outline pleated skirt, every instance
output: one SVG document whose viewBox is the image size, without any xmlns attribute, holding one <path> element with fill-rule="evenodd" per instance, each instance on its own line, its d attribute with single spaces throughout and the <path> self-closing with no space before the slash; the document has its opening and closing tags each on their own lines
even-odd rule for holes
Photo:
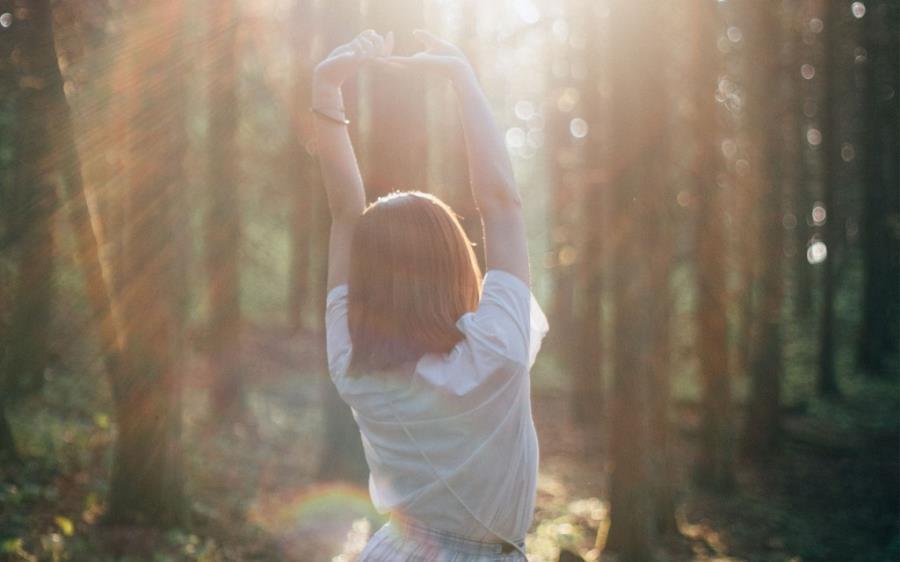
<svg viewBox="0 0 900 562">
<path fill-rule="evenodd" d="M 387 523 L 373 535 L 356 561 L 358 562 L 520 562 L 527 559 L 519 552 L 504 553 L 503 545 L 496 543 L 485 543 L 470 540 L 447 533 L 408 523 L 399 524 L 393 521 Z"/>
</svg>

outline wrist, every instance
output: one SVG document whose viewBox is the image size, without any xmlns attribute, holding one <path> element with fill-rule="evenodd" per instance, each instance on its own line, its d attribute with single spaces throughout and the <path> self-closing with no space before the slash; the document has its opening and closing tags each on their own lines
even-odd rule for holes
<svg viewBox="0 0 900 562">
<path fill-rule="evenodd" d="M 329 76 L 317 66 L 313 73 L 312 82 L 314 92 L 322 91 L 323 92 L 330 92 L 335 91 L 340 92 L 342 85 L 342 81 Z"/>
<path fill-rule="evenodd" d="M 322 108 L 343 108 L 343 103 L 342 94 L 340 85 L 335 85 L 327 80 L 321 81 L 314 77 L 313 84 L 313 89 L 311 102 L 313 107 Z"/>
</svg>

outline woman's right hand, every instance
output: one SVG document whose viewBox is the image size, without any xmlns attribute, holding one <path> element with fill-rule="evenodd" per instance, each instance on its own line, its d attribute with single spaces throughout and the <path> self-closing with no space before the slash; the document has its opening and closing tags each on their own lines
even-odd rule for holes
<svg viewBox="0 0 900 562">
<path fill-rule="evenodd" d="M 363 63 L 390 56 L 394 47 L 394 37 L 392 31 L 383 36 L 371 29 L 362 32 L 352 41 L 336 48 L 321 62 L 317 66 L 314 73 L 314 80 L 317 85 L 339 88 L 344 82 L 355 74 Z"/>
</svg>

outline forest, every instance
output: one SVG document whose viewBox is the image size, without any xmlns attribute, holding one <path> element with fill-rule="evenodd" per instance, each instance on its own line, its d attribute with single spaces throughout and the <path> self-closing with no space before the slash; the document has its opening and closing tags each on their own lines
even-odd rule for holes
<svg viewBox="0 0 900 562">
<path fill-rule="evenodd" d="M 0 0 L 0 559 L 21 562 L 352 561 L 385 518 L 371 507 L 359 431 L 326 373 L 324 326 L 329 217 L 310 114 L 312 69 L 332 50 L 365 29 L 394 33 L 401 56 L 420 50 L 411 30 L 424 28 L 459 45 L 472 65 L 504 132 L 527 217 L 533 290 L 549 318 L 550 331 L 531 375 L 533 413 L 541 445 L 537 509 L 526 543 L 530 561 L 897 561 L 900 557 L 900 5 L 896 0 L 126 0 Z M 433 192 L 453 207 L 481 256 L 481 226 L 468 185 L 466 158 L 453 92 L 440 77 L 418 74 L 390 81 L 373 65 L 343 89 L 369 201 L 399 188 Z"/>
</svg>

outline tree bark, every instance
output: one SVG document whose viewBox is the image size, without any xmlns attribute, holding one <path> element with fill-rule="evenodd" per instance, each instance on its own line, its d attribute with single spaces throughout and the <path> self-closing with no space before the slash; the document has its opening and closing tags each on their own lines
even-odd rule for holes
<svg viewBox="0 0 900 562">
<path fill-rule="evenodd" d="M 778 50 L 781 34 L 774 3 L 760 4 L 752 0 L 744 0 L 741 5 L 747 26 L 745 35 L 748 51 L 747 65 L 752 64 L 759 74 L 747 83 L 747 116 L 756 124 L 749 133 L 751 140 L 749 163 L 760 193 L 761 247 L 759 277 L 760 298 L 757 325 L 749 359 L 750 389 L 741 450 L 747 459 L 760 461 L 777 451 L 781 433 L 780 411 L 781 381 L 783 369 L 782 346 L 783 262 L 783 198 L 780 174 L 782 134 L 778 111 L 780 100 L 772 100 L 772 92 L 778 91 L 779 63 Z"/>
<path fill-rule="evenodd" d="M 0 400 L 0 466 L 4 466 L 7 462 L 18 462 L 20 459 L 17 446 L 11 426 L 8 420 L 4 403 Z"/>
<path fill-rule="evenodd" d="M 841 145 L 838 127 L 837 105 L 836 101 L 838 81 L 836 77 L 838 70 L 835 52 L 839 38 L 837 31 L 840 18 L 829 2 L 824 2 L 822 17 L 824 24 L 823 42 L 825 51 L 824 70 L 823 147 L 825 151 L 823 159 L 823 202 L 827 213 L 823 239 L 827 249 L 827 256 L 823 265 L 822 283 L 823 284 L 820 329 L 817 389 L 820 394 L 827 397 L 837 397 L 840 393 L 837 382 L 835 359 L 835 306 L 837 275 L 837 263 L 842 227 L 840 211 L 836 198 L 837 184 L 840 180 Z"/>
<path fill-rule="evenodd" d="M 323 189 L 318 180 L 318 166 L 308 150 L 312 145 L 312 130 L 308 109 L 311 103 L 310 88 L 313 67 L 318 62 L 313 58 L 324 53 L 314 53 L 312 47 L 316 31 L 314 19 L 315 14 L 310 0 L 294 0 L 290 39 L 293 49 L 290 105 L 291 121 L 294 129 L 285 147 L 284 160 L 287 166 L 287 174 L 292 192 L 291 257 L 288 303 L 288 324 L 294 332 L 300 331 L 304 327 L 305 315 L 309 313 L 315 300 L 315 287 L 312 273 L 317 262 L 312 248 L 317 220 L 314 213 L 320 210 L 316 202 L 324 197 Z"/>
<path fill-rule="evenodd" d="M 587 69 L 583 85 L 558 83 L 553 98 L 557 98 L 563 87 L 582 86 L 583 95 L 579 111 L 563 112 L 552 103 L 549 109 L 556 117 L 551 125 L 562 142 L 551 156 L 558 175 L 554 191 L 557 209 L 554 237 L 559 236 L 561 244 L 557 247 L 556 267 L 558 284 L 564 306 L 554 312 L 567 314 L 556 321 L 561 325 L 557 335 L 569 347 L 560 347 L 559 352 L 572 358 L 575 419 L 586 427 L 601 429 L 606 411 L 603 364 L 604 334 L 603 302 L 606 255 L 604 241 L 607 233 L 606 212 L 607 195 L 611 187 L 608 174 L 609 140 L 605 133 L 609 116 L 600 93 L 605 72 L 598 62 L 601 56 L 599 48 L 588 46 L 577 55 L 567 54 L 573 63 L 583 63 Z M 595 7 L 590 3 L 569 6 L 582 16 L 572 26 L 572 33 L 592 33 L 600 23 Z M 582 115 L 588 125 L 587 136 L 574 142 L 570 129 L 571 119 Z M 581 154 L 580 163 L 584 168 L 579 172 L 574 169 L 576 162 L 572 153 L 580 148 Z M 575 249 L 575 264 L 566 263 L 564 252 Z M 573 223 L 578 226 L 576 230 L 570 228 Z"/>
<path fill-rule="evenodd" d="M 610 453 L 612 464 L 610 479 L 611 524 L 606 547 L 618 553 L 623 562 L 646 562 L 652 560 L 659 516 L 654 491 L 658 459 L 653 458 L 654 433 L 650 426 L 655 420 L 650 412 L 654 405 L 654 370 L 660 367 L 653 345 L 658 338 L 654 336 L 654 312 L 659 311 L 665 297 L 654 293 L 658 263 L 662 256 L 652 243 L 655 233 L 645 231 L 653 221 L 660 219 L 656 198 L 660 197 L 659 175 L 651 170 L 657 164 L 653 158 L 663 139 L 656 132 L 664 128 L 663 118 L 654 97 L 659 88 L 660 49 L 656 43 L 660 37 L 656 12 L 644 3 L 619 0 L 612 4 L 610 40 L 612 62 L 609 82 L 613 88 L 611 106 L 617 108 L 610 121 L 617 144 L 610 160 L 613 171 L 611 182 L 614 187 L 611 217 L 612 295 L 614 304 L 614 379 L 611 399 Z"/>
<path fill-rule="evenodd" d="M 26 12 L 24 18 L 14 20 L 11 31 L 18 55 L 12 57 L 19 90 L 16 96 L 17 125 L 12 190 L 10 199 L 11 207 L 6 233 L 8 246 L 17 256 L 17 277 L 9 304 L 11 310 L 7 335 L 7 354 L 3 376 L 7 392 L 31 393 L 41 386 L 49 360 L 49 348 L 54 286 L 54 215 L 58 206 L 56 173 L 59 168 L 59 157 L 52 140 L 55 125 L 49 117 L 54 105 L 55 53 L 52 31 L 44 29 L 39 5 L 35 13 Z"/>
<path fill-rule="evenodd" d="M 184 183 L 181 159 L 184 152 L 184 71 L 181 47 L 181 31 L 186 17 L 182 0 L 167 0 L 144 7 L 155 22 L 154 26 L 131 26 L 126 30 L 130 51 L 141 55 L 131 61 L 140 80 L 128 94 L 131 103 L 130 128 L 124 141 L 132 155 L 127 175 L 130 184 L 125 204 L 124 270 L 122 277 L 127 297 L 123 304 L 127 345 L 121 371 L 112 380 L 112 390 L 118 433 L 114 454 L 107 519 L 110 523 L 137 523 L 164 527 L 184 525 L 188 517 L 184 486 L 181 438 L 182 412 L 181 408 L 180 343 L 183 339 L 183 307 L 184 264 L 179 252 L 180 241 L 172 235 L 180 229 L 175 219 Z"/>
<path fill-rule="evenodd" d="M 715 4 L 707 3 L 696 11 L 692 62 L 696 72 L 693 95 L 695 110 L 693 114 L 695 149 L 692 171 L 697 193 L 697 224 L 695 228 L 697 303 L 697 347 L 703 391 L 700 451 L 695 470 L 698 484 L 723 494 L 734 487 L 734 466 L 732 404 L 727 315 L 728 310 L 726 265 L 727 259 L 724 199 L 722 189 L 717 183 L 717 175 L 721 171 L 717 111 L 714 95 L 719 72 L 718 56 L 715 47 L 721 24 Z"/>
<path fill-rule="evenodd" d="M 897 94 L 900 90 L 898 60 L 900 56 L 897 29 L 900 24 L 900 9 L 896 2 L 880 0 L 867 4 L 868 11 L 864 18 L 864 44 L 866 49 L 865 86 L 862 109 L 864 128 L 861 149 L 864 189 L 862 227 L 863 266 L 862 322 L 857 352 L 858 364 L 869 375 L 888 375 L 890 362 L 900 349 L 900 276 L 900 171 L 898 167 L 898 119 Z"/>
<path fill-rule="evenodd" d="M 240 291 L 240 268 L 241 220 L 238 184 L 240 173 L 236 142 L 238 117 L 237 31 L 239 20 L 235 0 L 211 0 L 208 5 L 209 23 L 209 132 L 208 136 L 209 178 L 209 207 L 206 219 L 206 253 L 209 307 L 208 320 L 208 339 L 209 361 L 212 371 L 210 414 L 222 425 L 242 421 L 246 410 L 244 383 L 240 362 L 241 322 Z"/>
</svg>

